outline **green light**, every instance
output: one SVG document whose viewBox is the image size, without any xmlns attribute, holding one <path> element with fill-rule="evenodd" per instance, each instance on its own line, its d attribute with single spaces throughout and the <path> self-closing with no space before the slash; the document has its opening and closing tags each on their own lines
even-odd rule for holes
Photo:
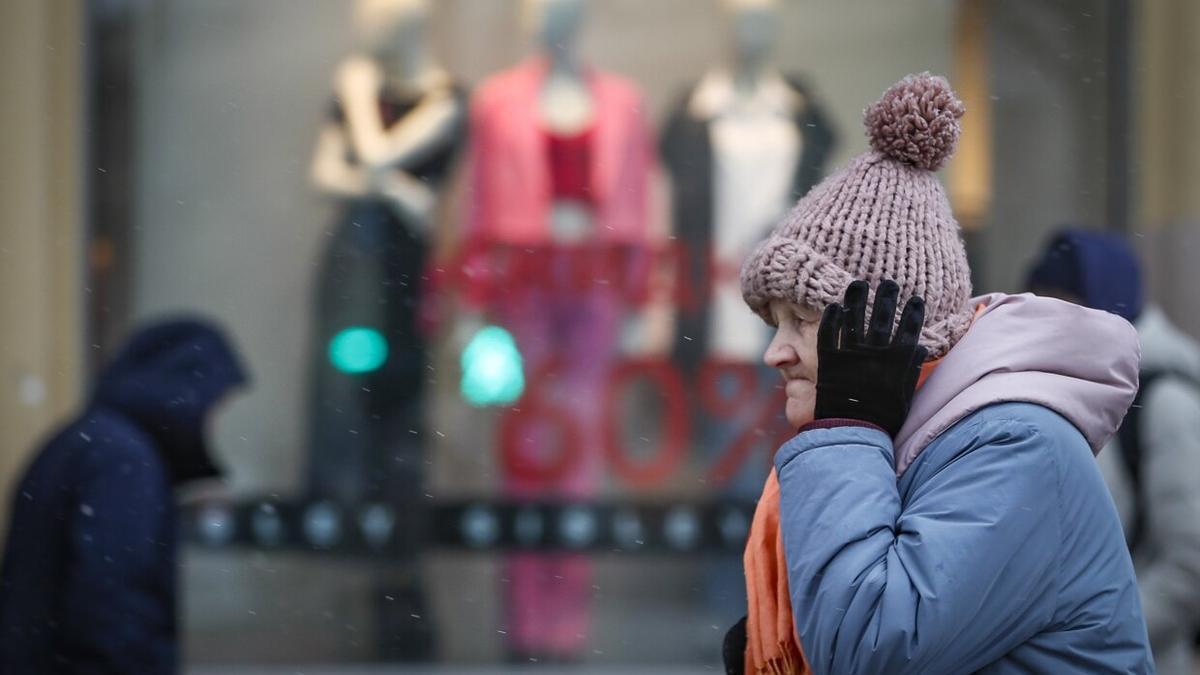
<svg viewBox="0 0 1200 675">
<path fill-rule="evenodd" d="M 509 404 L 519 399 L 525 386 L 521 356 L 514 340 L 509 332 L 497 326 L 487 326 L 474 335 L 461 355 L 462 377 L 460 390 L 467 402 L 477 407 Z"/>
<path fill-rule="evenodd" d="M 377 329 L 356 326 L 344 329 L 335 335 L 329 343 L 329 357 L 332 364 L 339 371 L 350 374 L 359 374 L 371 372 L 381 367 L 387 358 L 388 352 L 387 342 Z"/>
</svg>

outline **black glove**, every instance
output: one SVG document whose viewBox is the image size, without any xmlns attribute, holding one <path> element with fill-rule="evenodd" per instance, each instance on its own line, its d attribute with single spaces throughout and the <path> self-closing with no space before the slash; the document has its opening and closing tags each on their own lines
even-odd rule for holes
<svg viewBox="0 0 1200 675">
<path fill-rule="evenodd" d="M 745 671 L 745 654 L 748 642 L 747 627 L 747 617 L 742 617 L 727 633 L 723 642 L 723 660 L 725 667 L 726 675 L 742 675 Z"/>
<path fill-rule="evenodd" d="M 894 438 L 907 417 L 927 350 L 917 344 L 924 324 L 924 301 L 916 295 L 908 301 L 893 340 L 892 331 L 900 289 L 894 281 L 884 280 L 878 286 L 870 326 L 865 326 L 865 312 L 869 287 L 866 281 L 855 281 L 845 291 L 844 306 L 836 303 L 826 308 L 818 333 L 818 376 L 814 419 L 852 419 L 878 426 Z"/>
</svg>

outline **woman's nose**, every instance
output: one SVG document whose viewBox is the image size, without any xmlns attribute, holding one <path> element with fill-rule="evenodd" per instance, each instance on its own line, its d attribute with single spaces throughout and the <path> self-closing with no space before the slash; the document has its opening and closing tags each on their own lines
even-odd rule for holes
<svg viewBox="0 0 1200 675">
<path fill-rule="evenodd" d="M 793 365 L 798 359 L 798 355 L 795 349 L 784 340 L 777 332 L 765 351 L 763 359 L 766 365 L 773 368 L 779 368 Z"/>
</svg>

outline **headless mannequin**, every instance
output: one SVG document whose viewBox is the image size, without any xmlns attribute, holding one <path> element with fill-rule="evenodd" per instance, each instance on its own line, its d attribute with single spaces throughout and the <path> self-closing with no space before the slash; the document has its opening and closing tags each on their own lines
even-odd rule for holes
<svg viewBox="0 0 1200 675">
<path fill-rule="evenodd" d="M 429 15 L 429 0 L 361 0 L 356 11 L 356 24 L 362 48 L 342 63 L 335 77 L 335 91 L 345 110 L 346 126 L 326 125 L 319 137 L 311 171 L 313 183 L 324 192 L 341 197 L 380 197 L 406 221 L 427 227 L 437 198 L 428 185 L 400 167 L 421 159 L 444 142 L 461 121 L 464 111 L 448 85 L 449 79 L 434 61 L 426 38 Z M 378 108 L 378 94 L 383 89 L 413 93 L 420 98 L 418 105 L 398 123 L 386 129 Z M 347 160 L 347 149 L 353 149 L 357 162 Z"/>
</svg>

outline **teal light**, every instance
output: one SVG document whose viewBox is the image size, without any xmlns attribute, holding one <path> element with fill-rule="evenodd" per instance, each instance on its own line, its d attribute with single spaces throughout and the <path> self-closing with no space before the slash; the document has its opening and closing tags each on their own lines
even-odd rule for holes
<svg viewBox="0 0 1200 675">
<path fill-rule="evenodd" d="M 512 403 L 520 398 L 525 385 L 521 355 L 511 334 L 503 328 L 496 326 L 487 326 L 474 335 L 461 355 L 462 377 L 460 389 L 465 400 L 473 406 L 504 405 Z"/>
<path fill-rule="evenodd" d="M 333 337 L 329 344 L 329 357 L 332 364 L 339 371 L 349 374 L 359 374 L 371 372 L 382 366 L 387 359 L 388 351 L 387 342 L 378 330 L 366 327 L 354 326 L 342 330 Z"/>
</svg>

